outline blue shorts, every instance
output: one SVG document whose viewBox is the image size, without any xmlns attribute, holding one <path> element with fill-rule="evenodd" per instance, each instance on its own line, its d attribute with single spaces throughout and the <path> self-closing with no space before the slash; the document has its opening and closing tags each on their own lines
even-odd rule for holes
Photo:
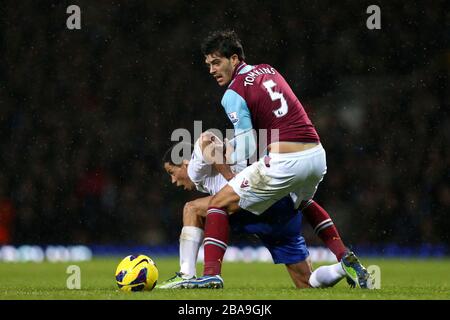
<svg viewBox="0 0 450 320">
<path fill-rule="evenodd" d="M 248 211 L 242 210 L 230 215 L 230 226 L 234 232 L 252 234 L 257 235 L 270 252 L 272 256 L 274 263 L 292 264 L 304 261 L 309 255 L 309 253 L 304 238 L 300 235 L 302 222 L 302 215 L 300 210 L 294 209 L 294 205 L 292 199 L 288 196 L 278 201 L 260 215 L 255 215 Z"/>
</svg>

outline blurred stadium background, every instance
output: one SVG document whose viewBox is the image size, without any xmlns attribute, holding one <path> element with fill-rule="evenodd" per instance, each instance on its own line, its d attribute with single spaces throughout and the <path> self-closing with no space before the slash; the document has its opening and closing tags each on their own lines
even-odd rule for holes
<svg viewBox="0 0 450 320">
<path fill-rule="evenodd" d="M 0 11 L 0 245 L 87 246 L 95 252 L 137 246 L 176 253 L 184 202 L 199 196 L 178 191 L 171 183 L 162 168 L 161 157 L 171 144 L 170 135 L 177 128 L 186 128 L 192 132 L 194 120 L 203 120 L 203 128 L 232 128 L 219 103 L 223 92 L 209 76 L 199 49 L 200 42 L 210 30 L 228 28 L 236 30 L 242 39 L 249 64 L 270 63 L 284 75 L 309 113 L 327 150 L 328 172 L 317 193 L 317 198 L 332 215 L 346 243 L 358 249 L 361 254 L 404 255 L 448 255 L 450 222 L 450 132 L 448 75 L 450 68 L 450 12 L 445 1 L 401 2 L 335 1 L 306 2 L 296 1 L 230 1 L 214 2 L 192 1 L 3 1 Z M 368 30 L 366 7 L 375 3 L 381 7 L 381 30 Z M 66 9 L 71 3 L 81 7 L 81 30 L 68 30 Z M 312 247 L 322 244 L 305 225 L 305 238 Z M 252 240 L 235 238 L 235 242 Z"/>
</svg>

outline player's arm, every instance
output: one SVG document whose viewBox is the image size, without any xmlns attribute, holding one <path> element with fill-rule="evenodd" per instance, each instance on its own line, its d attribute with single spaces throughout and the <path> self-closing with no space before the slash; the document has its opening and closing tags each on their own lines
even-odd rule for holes
<svg viewBox="0 0 450 320">
<path fill-rule="evenodd" d="M 231 152 L 227 150 L 227 163 L 231 164 L 235 164 L 251 157 L 256 151 L 256 140 L 253 131 L 250 112 L 246 102 L 238 93 L 231 89 L 228 89 L 225 93 L 222 102 L 224 108 L 234 127 L 234 137 L 231 141 L 230 139 L 228 148 L 232 148 Z"/>
<path fill-rule="evenodd" d="M 214 164 L 215 169 L 228 181 L 232 179 L 235 175 L 232 171 L 229 165 L 225 163 L 221 164 Z"/>
<path fill-rule="evenodd" d="M 202 151 L 198 139 L 195 144 L 191 159 L 188 166 L 187 171 L 189 177 L 195 185 L 196 185 L 197 189 L 203 189 L 201 187 L 203 183 L 207 176 L 211 175 L 212 171 L 211 165 L 205 162 L 203 159 Z M 198 190 L 201 191 L 203 190 Z"/>
<path fill-rule="evenodd" d="M 199 141 L 202 152 L 203 157 L 206 162 L 211 164 L 226 180 L 230 180 L 235 176 L 228 164 L 226 164 L 226 160 L 224 154 L 224 145 L 222 141 L 216 136 L 210 132 L 205 132 L 201 134 Z"/>
</svg>

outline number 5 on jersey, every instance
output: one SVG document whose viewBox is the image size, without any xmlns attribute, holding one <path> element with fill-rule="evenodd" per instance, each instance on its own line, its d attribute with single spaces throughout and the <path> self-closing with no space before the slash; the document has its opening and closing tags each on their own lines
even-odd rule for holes
<svg viewBox="0 0 450 320">
<path fill-rule="evenodd" d="M 281 106 L 277 109 L 273 111 L 276 117 L 281 117 L 287 114 L 288 110 L 288 106 L 286 101 L 282 93 L 273 91 L 272 88 L 276 86 L 277 84 L 272 80 L 268 80 L 264 82 L 263 83 L 264 88 L 265 87 L 269 94 L 272 101 L 280 100 L 281 102 Z"/>
</svg>

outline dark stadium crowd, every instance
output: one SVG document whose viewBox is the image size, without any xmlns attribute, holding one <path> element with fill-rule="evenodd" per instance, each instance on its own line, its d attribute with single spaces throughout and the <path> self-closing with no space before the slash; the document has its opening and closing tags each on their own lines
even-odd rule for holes
<svg viewBox="0 0 450 320">
<path fill-rule="evenodd" d="M 315 197 L 330 213 L 346 242 L 352 244 L 373 244 L 394 243 L 410 247 L 425 243 L 449 245 L 450 223 L 450 132 L 448 75 L 450 68 L 450 48 L 448 44 L 448 12 L 444 11 L 445 1 L 428 2 L 424 5 L 405 3 L 381 5 L 381 30 L 368 30 L 366 7 L 357 2 L 340 4 L 328 0 L 313 5 L 296 1 L 278 3 L 249 1 L 242 2 L 150 1 L 129 3 L 78 1 L 82 13 L 81 30 L 67 30 L 64 2 L 52 5 L 28 1 L 12 2 L 3 6 L 0 34 L 0 244 L 53 243 L 115 244 L 120 243 L 157 245 L 176 242 L 181 228 L 183 203 L 202 194 L 183 192 L 172 185 L 162 166 L 161 157 L 172 144 L 171 135 L 176 128 L 186 128 L 193 133 L 194 121 L 202 121 L 203 128 L 233 128 L 219 104 L 224 91 L 209 75 L 200 51 L 200 43 L 210 30 L 232 28 L 240 35 L 249 64 L 268 63 L 281 72 L 296 93 L 315 125 L 327 153 L 328 172 Z M 320 243 L 305 225 L 306 240 L 313 245 Z"/>
</svg>

